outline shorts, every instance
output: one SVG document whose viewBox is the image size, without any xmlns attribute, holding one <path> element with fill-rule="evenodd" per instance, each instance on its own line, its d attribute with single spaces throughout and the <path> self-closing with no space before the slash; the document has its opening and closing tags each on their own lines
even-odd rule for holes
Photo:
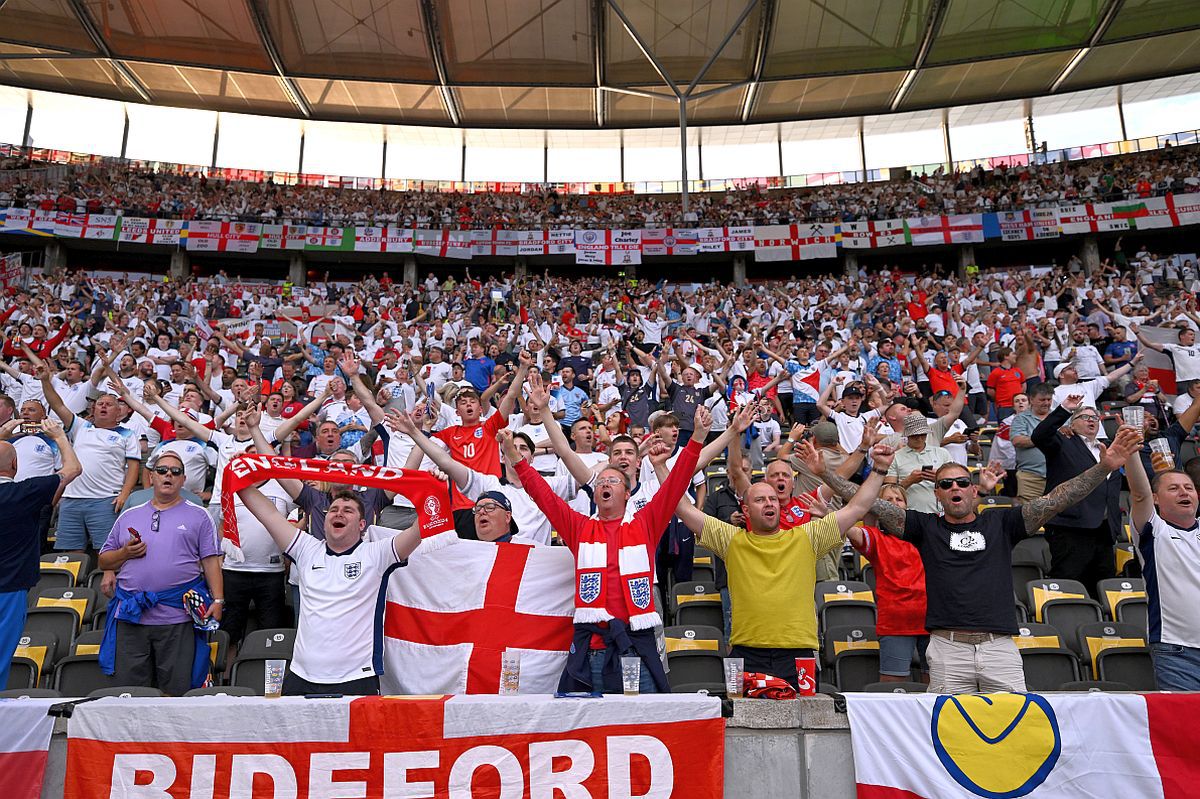
<svg viewBox="0 0 1200 799">
<path fill-rule="evenodd" d="M 929 635 L 913 636 L 884 635 L 879 637 L 879 651 L 880 663 L 879 670 L 881 675 L 909 678 L 911 674 L 914 648 L 922 671 L 928 670 L 925 654 L 929 641 Z"/>
<path fill-rule="evenodd" d="M 114 496 L 105 498 L 62 498 L 60 505 L 55 545 L 55 550 L 86 550 L 89 543 L 97 551 L 102 547 L 114 527 L 118 514 L 113 506 Z"/>
</svg>

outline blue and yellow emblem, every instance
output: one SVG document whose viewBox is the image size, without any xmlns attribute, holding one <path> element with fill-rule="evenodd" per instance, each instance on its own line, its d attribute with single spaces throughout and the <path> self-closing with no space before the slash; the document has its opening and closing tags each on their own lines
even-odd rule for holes
<svg viewBox="0 0 1200 799">
<path fill-rule="evenodd" d="M 940 696 L 933 707 L 931 728 L 932 740 L 936 754 L 949 775 L 966 790 L 986 799 L 1014 799 L 1028 795 L 1045 781 L 1055 766 L 1061 753 L 1061 735 L 1057 719 L 1049 702 L 1043 696 L 1023 694 Z"/>
</svg>

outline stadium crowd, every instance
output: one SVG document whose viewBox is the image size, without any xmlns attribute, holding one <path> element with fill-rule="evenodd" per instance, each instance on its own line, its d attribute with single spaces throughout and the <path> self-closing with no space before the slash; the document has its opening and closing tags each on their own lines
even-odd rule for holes
<svg viewBox="0 0 1200 799">
<path fill-rule="evenodd" d="M 620 655 L 642 658 L 641 690 L 671 690 L 659 646 L 669 586 L 691 580 L 700 546 L 714 554 L 729 651 L 751 671 L 798 685 L 796 660 L 822 651 L 815 585 L 857 572 L 855 549 L 874 569 L 881 682 L 924 678 L 935 691 L 1026 690 L 1012 577 L 1015 547 L 1032 538 L 1048 544 L 1047 576 L 1102 603 L 1128 513 L 1147 594 L 1146 635 L 1159 687 L 1200 690 L 1200 545 L 1196 522 L 1200 460 L 1182 457 L 1200 411 L 1200 319 L 1193 294 L 1195 269 L 1139 252 L 1090 275 L 1066 268 L 962 278 L 875 272 L 754 284 L 642 285 L 614 279 L 504 278 L 315 284 L 292 296 L 281 285 L 44 275 L 6 300 L 0 406 L 0 505 L 10 522 L 0 566 L 0 672 L 7 672 L 45 552 L 96 552 L 108 609 L 99 663 L 121 685 L 153 685 L 174 696 L 202 684 L 207 672 L 206 632 L 217 625 L 230 635 L 232 661 L 252 610 L 264 628 L 299 626 L 284 693 L 378 692 L 371 627 L 380 580 L 420 544 L 415 504 L 399 492 L 283 478 L 240 489 L 222 512 L 224 467 L 243 451 L 424 469 L 453 482 L 454 528 L 464 538 L 566 546 L 576 558 L 575 639 L 562 690 L 620 690 Z M 194 181 L 96 171 L 77 175 L 69 191 L 117 205 L 136 194 L 201 205 L 244 199 L 246 209 L 305 202 L 293 188 L 266 185 L 198 188 Z M 1094 164 L 988 180 L 995 197 L 1092 187 L 1087 172 L 1135 174 Z M 1154 182 L 1183 179 L 1183 164 L 1164 153 L 1151 169 Z M 1178 396 L 1145 363 L 1147 353 L 1170 360 Z M 725 479 L 705 480 L 719 457 Z"/>
<path fill-rule="evenodd" d="M 315 225 L 397 225 L 422 228 L 544 228 L 593 226 L 635 228 L 675 225 L 726 226 L 855 221 L 1002 211 L 1089 202 L 1107 202 L 1194 191 L 1200 186 L 1200 155 L 1195 147 L 1169 148 L 1111 158 L 974 169 L 959 173 L 936 172 L 911 179 L 774 190 L 752 187 L 739 191 L 692 194 L 690 209 L 685 213 L 677 196 L 637 194 L 561 194 L 552 188 L 522 193 L 469 193 L 372 190 L 225 180 L 196 172 L 156 171 L 119 161 L 47 169 L 22 158 L 8 158 L 0 167 L 0 205 L 77 213 Z"/>
</svg>

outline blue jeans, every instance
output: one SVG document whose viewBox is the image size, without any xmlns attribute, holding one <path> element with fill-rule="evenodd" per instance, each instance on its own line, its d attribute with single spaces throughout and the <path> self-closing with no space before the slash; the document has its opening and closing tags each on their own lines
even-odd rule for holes
<svg viewBox="0 0 1200 799">
<path fill-rule="evenodd" d="M 911 673 L 913 652 L 916 648 L 922 671 L 928 669 L 925 654 L 929 641 L 929 636 L 885 636 L 879 636 L 880 674 L 883 675 L 909 678 Z"/>
<path fill-rule="evenodd" d="M 1156 679 L 1160 690 L 1185 691 L 1200 691 L 1200 648 L 1189 647 L 1166 643 L 1151 643 L 1151 651 Z"/>
<path fill-rule="evenodd" d="M 27 590 L 0 593 L 0 686 L 7 686 L 12 658 L 22 634 L 27 615 L 28 593 Z"/>
<path fill-rule="evenodd" d="M 60 504 L 59 517 L 55 545 L 55 550 L 86 550 L 90 539 L 92 547 L 98 551 L 103 545 L 115 524 L 118 514 L 113 505 L 114 497 L 106 498 L 63 498 Z"/>
<path fill-rule="evenodd" d="M 607 650 L 590 650 L 588 657 L 591 669 L 592 681 L 592 686 L 603 686 L 603 666 Z M 647 666 L 642 662 L 640 669 L 639 689 L 640 693 L 657 693 L 657 688 Z M 635 650 L 631 648 L 622 656 L 638 656 Z"/>
</svg>

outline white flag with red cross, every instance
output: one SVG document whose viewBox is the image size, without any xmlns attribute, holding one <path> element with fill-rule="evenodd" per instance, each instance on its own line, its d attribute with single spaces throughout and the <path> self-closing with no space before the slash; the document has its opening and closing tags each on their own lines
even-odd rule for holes
<svg viewBox="0 0 1200 799">
<path fill-rule="evenodd" d="M 460 540 L 449 546 L 411 558 L 407 566 L 392 573 L 387 589 L 383 623 L 385 672 L 380 681 L 384 694 L 498 694 L 502 656 L 506 651 L 520 655 L 520 694 L 554 694 L 571 644 L 575 565 L 570 552 L 564 548 Z"/>
</svg>

